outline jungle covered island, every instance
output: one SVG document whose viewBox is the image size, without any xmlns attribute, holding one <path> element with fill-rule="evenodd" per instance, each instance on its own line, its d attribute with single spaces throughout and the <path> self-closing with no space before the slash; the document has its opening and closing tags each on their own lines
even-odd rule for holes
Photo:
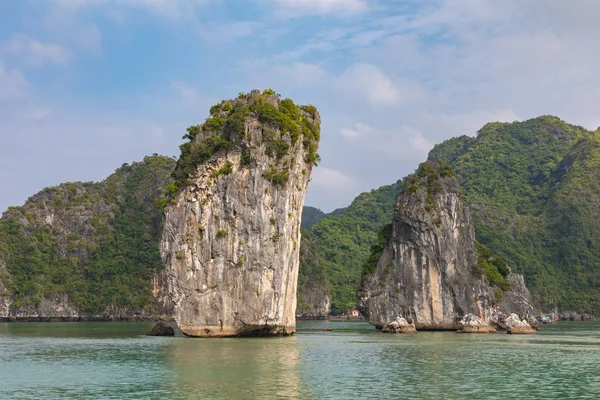
<svg viewBox="0 0 600 400">
<path fill-rule="evenodd" d="M 23 206 L 9 208 L 0 219 L 0 318 L 29 320 L 126 319 L 153 319 L 169 313 L 158 289 L 162 268 L 158 244 L 162 231 L 162 212 L 154 206 L 154 200 L 159 197 L 170 182 L 175 161 L 168 157 L 154 155 L 132 164 L 124 164 L 105 180 L 98 183 L 68 183 L 45 189 L 27 200 Z"/>
<path fill-rule="evenodd" d="M 312 169 L 319 161 L 320 118 L 315 106 L 297 106 L 291 99 L 283 99 L 272 90 L 256 91 L 214 105 L 205 122 L 188 130 L 174 174 L 175 186 L 165 192 L 165 224 L 160 245 L 170 297 L 174 307 L 174 318 L 184 335 L 205 337 L 290 335 L 295 332 L 297 286 L 301 237 L 300 229 L 302 209 Z"/>
</svg>

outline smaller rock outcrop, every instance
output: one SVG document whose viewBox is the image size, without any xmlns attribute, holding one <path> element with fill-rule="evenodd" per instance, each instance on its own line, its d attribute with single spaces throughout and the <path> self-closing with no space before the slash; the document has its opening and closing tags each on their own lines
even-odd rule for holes
<svg viewBox="0 0 600 400">
<path fill-rule="evenodd" d="M 168 325 L 162 321 L 159 321 L 147 334 L 147 336 L 174 336 L 175 334 L 174 328 Z"/>
<path fill-rule="evenodd" d="M 388 332 L 403 332 L 409 330 L 459 330 L 463 332 L 495 332 L 497 328 L 510 330 L 516 333 L 534 333 L 536 323 L 523 277 L 512 273 L 504 261 L 494 255 L 484 246 L 476 242 L 469 211 L 462 201 L 462 193 L 459 183 L 450 167 L 442 163 L 427 162 L 420 165 L 416 173 L 406 178 L 397 200 L 393 223 L 380 231 L 379 242 L 372 247 L 372 254 L 363 271 L 363 277 L 358 295 L 358 308 L 371 324 Z M 508 325 L 505 320 L 513 313 L 525 324 L 519 324 L 511 318 Z"/>
<path fill-rule="evenodd" d="M 531 334 L 536 333 L 536 329 L 535 329 L 528 323 L 526 319 L 521 319 L 518 315 L 513 313 L 508 316 L 503 322 L 506 327 L 507 333 L 512 334 Z"/>
<path fill-rule="evenodd" d="M 398 317 L 386 325 L 382 328 L 382 332 L 391 333 L 416 333 L 416 328 L 414 323 L 409 323 L 406 319 L 401 317 Z"/>
<path fill-rule="evenodd" d="M 460 322 L 460 325 L 463 327 L 457 332 L 464 333 L 493 333 L 497 332 L 496 329 L 479 317 L 470 313 L 465 315 Z"/>
</svg>

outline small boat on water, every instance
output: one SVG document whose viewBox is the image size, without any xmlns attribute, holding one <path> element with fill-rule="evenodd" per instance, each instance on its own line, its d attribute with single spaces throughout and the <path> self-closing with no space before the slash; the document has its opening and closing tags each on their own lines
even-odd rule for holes
<svg viewBox="0 0 600 400">
<path fill-rule="evenodd" d="M 544 324 L 557 322 L 559 320 L 557 316 L 552 314 L 544 314 L 546 315 L 542 315 L 539 317 L 537 319 Z"/>
</svg>

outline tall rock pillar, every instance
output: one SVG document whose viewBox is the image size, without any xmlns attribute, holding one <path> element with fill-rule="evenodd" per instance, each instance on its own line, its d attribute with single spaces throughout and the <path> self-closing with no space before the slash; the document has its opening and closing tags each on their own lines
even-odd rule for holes
<svg viewBox="0 0 600 400">
<path fill-rule="evenodd" d="M 160 247 L 166 271 L 169 296 L 173 304 L 175 320 L 185 335 L 202 337 L 291 335 L 295 332 L 296 295 L 299 260 L 301 214 L 312 168 L 320 158 L 317 153 L 320 134 L 320 118 L 315 106 L 298 106 L 288 99 L 282 100 L 271 89 L 263 92 L 255 91 L 211 107 L 211 115 L 202 125 L 189 128 L 174 175 L 176 183 L 166 189 L 165 225 Z"/>
</svg>

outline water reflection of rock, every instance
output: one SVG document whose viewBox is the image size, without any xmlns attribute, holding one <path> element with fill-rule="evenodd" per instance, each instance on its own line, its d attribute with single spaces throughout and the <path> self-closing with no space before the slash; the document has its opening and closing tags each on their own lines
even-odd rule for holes
<svg viewBox="0 0 600 400">
<path fill-rule="evenodd" d="M 173 390 L 174 398 L 194 399 L 205 398 L 279 398 L 298 399 L 307 397 L 302 388 L 300 377 L 300 353 L 296 337 L 260 339 L 233 339 L 203 340 L 184 338 L 174 341 L 167 350 L 165 366 L 173 373 Z"/>
</svg>

